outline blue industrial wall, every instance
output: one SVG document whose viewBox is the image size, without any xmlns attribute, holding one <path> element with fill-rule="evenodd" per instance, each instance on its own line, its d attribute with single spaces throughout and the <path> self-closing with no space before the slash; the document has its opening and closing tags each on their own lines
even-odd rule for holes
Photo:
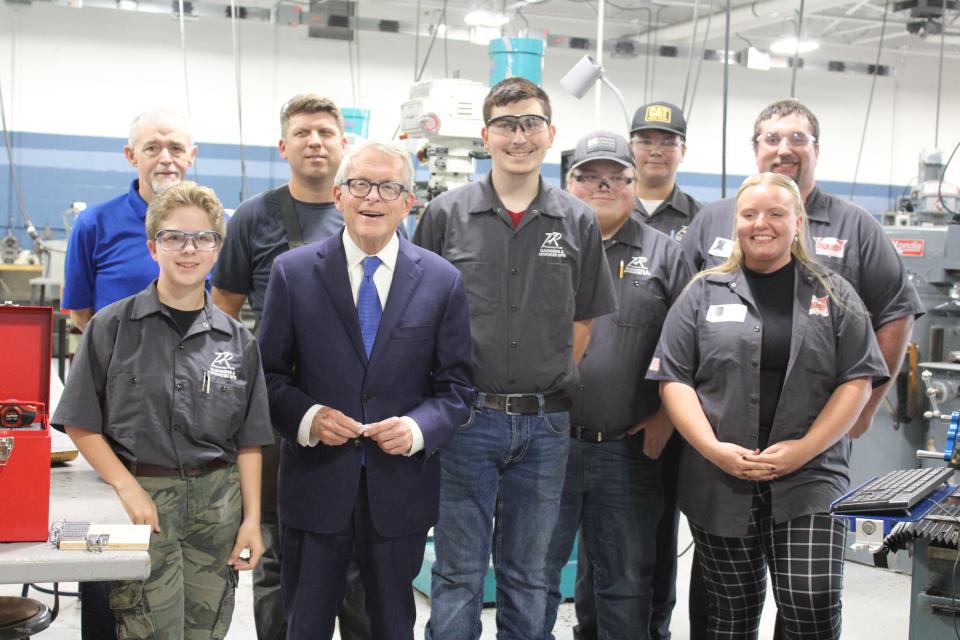
<svg viewBox="0 0 960 640">
<path fill-rule="evenodd" d="M 74 200 L 91 204 L 106 200 L 126 191 L 135 174 L 122 155 L 124 139 L 116 138 L 11 132 L 15 166 L 29 213 L 39 231 L 49 226 L 54 238 L 64 237 L 64 226 L 61 214 Z M 216 190 L 227 208 L 235 208 L 240 201 L 241 173 L 238 145 L 200 143 L 198 161 L 190 177 Z M 284 183 L 288 177 L 288 168 L 275 147 L 247 146 L 244 150 L 246 169 L 246 196 Z M 0 236 L 12 230 L 24 247 L 29 246 L 13 189 L 6 152 L 0 152 Z M 857 185 L 856 202 L 873 213 L 891 209 L 904 185 Z M 681 172 L 677 179 L 685 190 L 703 202 L 709 202 L 720 198 L 720 178 L 718 174 Z M 850 183 L 820 182 L 821 188 L 844 197 L 849 197 Z M 544 176 L 556 184 L 560 178 L 560 165 L 551 164 L 544 167 Z M 727 193 L 732 196 L 744 176 L 728 176 Z M 477 174 L 484 174 L 489 168 L 489 161 L 480 161 Z M 426 171 L 420 168 L 417 179 L 426 179 Z"/>
</svg>

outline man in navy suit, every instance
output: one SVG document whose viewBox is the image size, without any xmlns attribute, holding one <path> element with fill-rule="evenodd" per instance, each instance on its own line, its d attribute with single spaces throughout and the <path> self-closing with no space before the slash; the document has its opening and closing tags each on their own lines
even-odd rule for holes
<svg viewBox="0 0 960 640">
<path fill-rule="evenodd" d="M 466 295 L 459 271 L 445 260 L 402 239 L 395 231 L 412 205 L 413 168 L 407 152 L 391 145 L 368 143 L 355 150 L 341 165 L 334 189 L 335 202 L 344 217 L 345 231 L 324 241 L 292 250 L 275 259 L 266 294 L 261 329 L 261 348 L 274 424 L 282 434 L 279 493 L 282 552 L 282 591 L 290 639 L 332 637 L 335 618 L 341 603 L 352 549 L 356 549 L 374 639 L 412 639 L 415 611 L 411 582 L 421 567 L 427 531 L 437 521 L 440 468 L 437 452 L 458 425 L 467 423 L 473 398 L 469 324 Z"/>
</svg>

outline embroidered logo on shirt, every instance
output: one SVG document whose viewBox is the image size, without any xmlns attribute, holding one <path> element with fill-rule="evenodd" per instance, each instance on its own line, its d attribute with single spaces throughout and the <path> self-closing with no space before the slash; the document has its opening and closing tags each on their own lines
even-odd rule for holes
<svg viewBox="0 0 960 640">
<path fill-rule="evenodd" d="M 673 239 L 678 242 L 682 240 L 684 236 L 688 229 L 688 225 L 682 225 L 672 236 Z"/>
<path fill-rule="evenodd" d="M 629 263 L 625 265 L 624 272 L 636 275 L 649 276 L 650 272 L 647 266 L 648 259 L 643 256 L 635 256 L 630 259 Z"/>
<path fill-rule="evenodd" d="M 215 357 L 209 368 L 209 375 L 233 380 L 237 380 L 237 376 L 234 367 L 230 364 L 235 355 L 228 352 L 221 351 L 215 353 Z"/>
<path fill-rule="evenodd" d="M 708 252 L 712 256 L 724 258 L 728 258 L 731 256 L 734 242 L 728 238 L 716 237 Z"/>
<path fill-rule="evenodd" d="M 815 254 L 835 258 L 844 258 L 845 248 L 848 241 L 832 237 L 814 237 L 815 245 Z"/>
<path fill-rule="evenodd" d="M 540 247 L 539 256 L 544 257 L 565 259 L 566 255 L 564 249 L 560 242 L 562 238 L 562 233 L 558 232 L 546 232 L 545 239 Z"/>
<path fill-rule="evenodd" d="M 829 317 L 829 296 L 819 297 L 814 295 L 811 299 L 811 304 L 809 310 L 809 315 L 814 316 Z"/>
<path fill-rule="evenodd" d="M 656 373 L 660 371 L 660 357 L 653 357 L 648 368 L 649 372 Z"/>
</svg>

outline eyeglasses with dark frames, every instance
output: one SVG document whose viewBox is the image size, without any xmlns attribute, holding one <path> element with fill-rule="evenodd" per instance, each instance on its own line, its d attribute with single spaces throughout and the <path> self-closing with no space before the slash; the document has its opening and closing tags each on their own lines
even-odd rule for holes
<svg viewBox="0 0 960 640">
<path fill-rule="evenodd" d="M 407 188 L 399 182 L 392 181 L 377 183 L 368 180 L 357 178 L 344 180 L 342 184 L 346 186 L 350 194 L 358 198 L 364 198 L 368 196 L 375 187 L 379 197 L 382 201 L 393 201 L 400 197 L 402 193 L 406 192 Z"/>
<path fill-rule="evenodd" d="M 487 130 L 492 133 L 503 136 L 512 136 L 516 134 L 518 128 L 526 135 L 532 135 L 540 133 L 546 129 L 550 123 L 549 119 L 544 116 L 536 114 L 525 114 L 523 115 L 506 115 L 497 117 L 490 120 L 487 124 Z"/>
</svg>

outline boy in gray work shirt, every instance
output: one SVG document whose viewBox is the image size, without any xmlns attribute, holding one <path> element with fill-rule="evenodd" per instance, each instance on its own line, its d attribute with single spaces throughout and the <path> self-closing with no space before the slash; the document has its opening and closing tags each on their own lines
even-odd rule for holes
<svg viewBox="0 0 960 640">
<path fill-rule="evenodd" d="M 152 525 L 150 546 L 151 572 L 146 581 L 114 581 L 109 600 L 117 618 L 118 638 L 224 637 L 231 621 L 238 570 L 253 569 L 263 551 L 260 529 L 260 446 L 272 443 L 265 383 L 257 343 L 248 330 L 212 305 L 203 284 L 216 259 L 223 235 L 223 208 L 212 190 L 184 182 L 156 197 L 146 212 L 147 246 L 160 268 L 160 278 L 143 291 L 105 307 L 92 318 L 84 334 L 52 423 L 68 433 L 89 463 L 116 491 L 133 524 Z"/>
</svg>

